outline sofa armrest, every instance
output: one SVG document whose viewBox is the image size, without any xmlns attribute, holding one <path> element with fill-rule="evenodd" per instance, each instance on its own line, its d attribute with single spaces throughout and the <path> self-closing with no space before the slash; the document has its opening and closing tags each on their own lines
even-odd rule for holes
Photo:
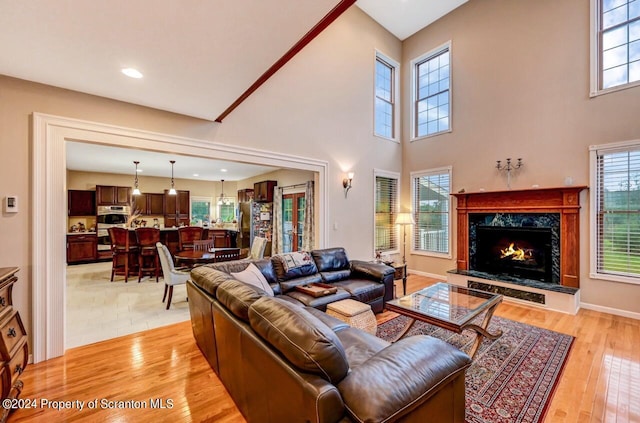
<svg viewBox="0 0 640 423">
<path fill-rule="evenodd" d="M 471 363 L 471 359 L 464 353 L 451 345 L 432 337 L 419 335 L 402 339 L 382 350 L 354 369 L 337 385 L 349 413 L 355 421 L 382 421 L 395 420 L 419 407 L 443 388 L 460 376 L 464 378 L 464 372 Z"/>
<path fill-rule="evenodd" d="M 389 277 L 393 278 L 395 271 L 393 268 L 384 264 L 357 260 L 352 260 L 350 263 L 352 273 L 356 273 L 360 277 L 361 277 L 382 283 Z"/>
<path fill-rule="evenodd" d="M 358 277 L 370 280 L 384 284 L 385 288 L 384 299 L 383 297 L 384 302 L 392 300 L 394 297 L 394 280 L 395 270 L 394 268 L 381 263 L 356 260 L 350 262 L 352 274 L 352 277 Z"/>
</svg>

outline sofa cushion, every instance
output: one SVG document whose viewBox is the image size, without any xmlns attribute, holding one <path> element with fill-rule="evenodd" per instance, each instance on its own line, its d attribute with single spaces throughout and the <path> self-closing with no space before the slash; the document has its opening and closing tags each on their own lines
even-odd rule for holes
<svg viewBox="0 0 640 423">
<path fill-rule="evenodd" d="M 233 279 L 221 283 L 216 292 L 216 298 L 229 310 L 237 317 L 246 322 L 249 321 L 248 311 L 250 306 L 259 299 L 266 296 L 265 292 L 259 288 Z"/>
<path fill-rule="evenodd" d="M 327 304 L 337 301 L 350 298 L 351 294 L 342 288 L 338 288 L 336 293 L 317 297 L 312 296 L 297 290 L 290 290 L 283 296 L 288 296 L 300 302 L 306 306 L 316 308 L 322 311 L 326 311 Z"/>
<path fill-rule="evenodd" d="M 277 298 L 263 297 L 253 303 L 249 309 L 249 322 L 255 332 L 288 359 L 291 364 L 303 371 L 319 375 L 332 383 L 337 383 L 347 375 L 349 368 L 345 352 L 339 340 L 334 332 L 317 318 L 303 308 L 297 307 Z"/>
<path fill-rule="evenodd" d="M 370 303 L 375 300 L 383 298 L 385 293 L 385 287 L 383 284 L 364 279 L 358 279 L 353 278 L 333 283 L 333 285 L 341 288 L 349 292 L 352 298 L 363 303 Z"/>
<path fill-rule="evenodd" d="M 251 262 L 244 271 L 235 273 L 232 272 L 231 275 L 236 279 L 247 284 L 255 286 L 265 291 L 267 295 L 274 296 L 274 291 L 268 283 L 266 279 L 258 268 Z"/>
<path fill-rule="evenodd" d="M 339 247 L 337 248 L 331 248 L 315 250 L 311 252 L 314 262 L 324 281 L 329 283 L 349 278 L 351 274 L 350 263 L 344 248 Z"/>
<path fill-rule="evenodd" d="M 205 266 L 199 266 L 191 270 L 190 275 L 192 281 L 210 295 L 215 296 L 218 286 L 224 282 L 234 278 L 229 274 L 211 267 Z"/>
<path fill-rule="evenodd" d="M 309 253 L 307 252 L 295 252 L 291 253 L 278 254 L 271 257 L 271 259 L 278 282 L 282 282 L 307 276 L 316 275 L 318 272 L 317 268 Z"/>
</svg>

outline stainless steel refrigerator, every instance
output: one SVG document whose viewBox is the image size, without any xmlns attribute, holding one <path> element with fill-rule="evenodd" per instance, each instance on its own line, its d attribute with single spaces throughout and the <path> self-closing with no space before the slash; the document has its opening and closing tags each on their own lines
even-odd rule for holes
<svg viewBox="0 0 640 423">
<path fill-rule="evenodd" d="M 267 244 L 265 250 L 265 256 L 271 256 L 271 244 L 273 229 L 272 223 L 273 221 L 273 203 L 249 202 L 243 202 L 239 204 L 239 214 L 238 218 L 239 226 L 238 244 L 240 248 L 250 248 L 254 237 L 263 237 L 267 239 Z"/>
</svg>

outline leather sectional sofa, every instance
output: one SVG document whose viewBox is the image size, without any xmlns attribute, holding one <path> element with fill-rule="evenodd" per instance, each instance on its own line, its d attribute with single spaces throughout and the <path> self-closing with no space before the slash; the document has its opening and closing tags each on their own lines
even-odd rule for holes
<svg viewBox="0 0 640 423">
<path fill-rule="evenodd" d="M 314 303 L 313 299 L 286 294 L 296 290 L 282 287 L 283 269 L 278 269 L 278 256 L 253 262 L 243 260 L 198 267 L 192 270 L 187 286 L 193 331 L 197 344 L 248 422 L 389 422 L 393 421 L 420 422 L 463 422 L 465 417 L 464 373 L 471 361 L 467 355 L 447 343 L 428 336 L 411 336 L 392 344 L 358 329 L 353 328 L 323 312 L 327 302 Z M 364 286 L 364 279 L 349 288 L 345 268 L 331 270 L 330 262 L 342 267 L 341 260 L 331 261 L 331 255 L 342 256 L 344 249 L 316 250 L 312 258 L 323 257 L 324 261 L 317 269 L 327 273 L 321 280 L 343 282 L 340 287 L 351 296 L 370 299 L 373 306 L 380 299 Z M 252 263 L 273 281 L 273 296 L 265 290 L 236 280 L 231 274 L 245 270 Z M 359 263 L 350 263 L 348 275 L 358 280 L 365 275 L 383 284 L 388 270 L 378 264 L 366 271 L 358 267 Z M 306 270 L 283 282 L 291 284 L 293 279 L 307 279 L 311 276 Z"/>
</svg>

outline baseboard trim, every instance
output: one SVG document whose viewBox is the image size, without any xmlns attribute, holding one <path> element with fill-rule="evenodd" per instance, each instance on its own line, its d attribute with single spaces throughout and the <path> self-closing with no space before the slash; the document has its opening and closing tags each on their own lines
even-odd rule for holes
<svg viewBox="0 0 640 423">
<path fill-rule="evenodd" d="M 579 307 L 586 309 L 595 311 L 614 315 L 624 317 L 640 320 L 640 313 L 617 309 L 609 307 L 593 304 L 581 302 Z"/>
<path fill-rule="evenodd" d="M 441 279 L 446 282 L 447 277 L 442 275 L 425 272 L 411 269 L 407 269 L 407 273 L 409 274 L 413 274 L 421 276 L 439 279 Z"/>
</svg>

